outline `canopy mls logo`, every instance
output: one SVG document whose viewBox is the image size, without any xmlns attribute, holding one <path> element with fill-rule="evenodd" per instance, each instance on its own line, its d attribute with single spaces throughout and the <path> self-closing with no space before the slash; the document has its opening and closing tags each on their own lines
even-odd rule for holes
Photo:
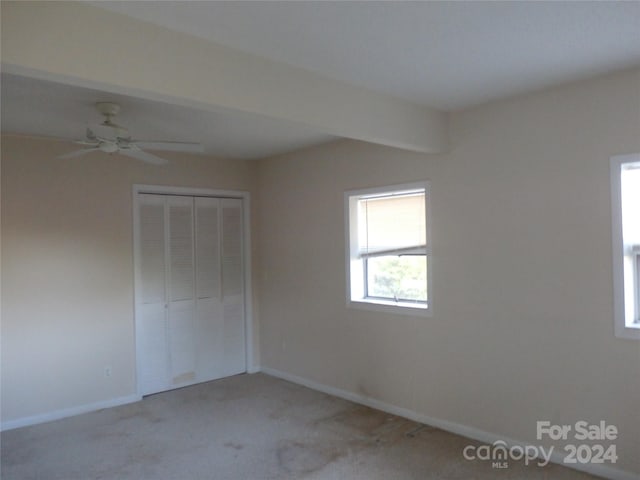
<svg viewBox="0 0 640 480">
<path fill-rule="evenodd" d="M 536 421 L 536 440 L 559 441 L 575 440 L 590 443 L 569 443 L 559 447 L 564 454 L 562 462 L 568 464 L 591 464 L 616 463 L 618 457 L 615 443 L 611 443 L 607 445 L 593 442 L 610 442 L 617 439 L 618 433 L 617 427 L 602 421 L 596 424 L 590 424 L 586 421 L 581 420 L 572 425 L 561 425 L 553 424 L 549 421 Z M 549 463 L 556 447 L 552 445 L 548 447 L 531 445 L 522 446 L 518 445 L 508 446 L 507 442 L 498 439 L 493 444 L 480 446 L 468 445 L 463 449 L 463 455 L 466 460 L 472 461 L 476 460 L 491 461 L 492 468 L 503 469 L 509 466 L 509 460 L 523 461 L 525 466 L 532 464 L 543 467 Z"/>
<path fill-rule="evenodd" d="M 528 466 L 532 461 L 537 460 L 537 466 L 544 467 L 549 463 L 553 451 L 553 447 L 545 448 L 541 446 L 532 446 L 534 445 L 521 446 L 517 445 L 509 447 L 505 441 L 498 440 L 491 445 L 483 445 L 478 447 L 471 445 L 467 445 L 463 450 L 463 455 L 466 460 L 480 460 L 492 462 L 492 467 L 501 469 L 509 467 L 508 460 L 524 460 L 524 464 Z"/>
</svg>

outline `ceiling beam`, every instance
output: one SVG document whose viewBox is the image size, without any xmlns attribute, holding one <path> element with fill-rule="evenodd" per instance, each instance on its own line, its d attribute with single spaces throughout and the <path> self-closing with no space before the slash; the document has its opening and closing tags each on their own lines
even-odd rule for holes
<svg viewBox="0 0 640 480">
<path fill-rule="evenodd" d="M 75 2 L 40 2 L 2 1 L 1 6 L 1 49 L 2 69 L 6 72 L 206 110 L 236 110 L 285 120 L 308 126 L 329 134 L 421 152 L 437 153 L 447 150 L 447 114 L 396 98 L 330 79 L 290 65 L 269 60 L 86 4 Z"/>
</svg>

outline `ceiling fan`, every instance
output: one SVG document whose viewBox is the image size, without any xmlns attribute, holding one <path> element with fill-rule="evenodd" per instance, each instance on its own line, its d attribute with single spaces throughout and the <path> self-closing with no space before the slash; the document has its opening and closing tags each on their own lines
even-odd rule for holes
<svg viewBox="0 0 640 480">
<path fill-rule="evenodd" d="M 170 151 L 192 153 L 203 153 L 203 146 L 197 143 L 154 141 L 142 141 L 133 139 L 126 128 L 113 122 L 114 118 L 120 110 L 120 105 L 110 102 L 98 102 L 95 107 L 105 118 L 102 124 L 86 127 L 86 139 L 75 141 L 75 143 L 86 147 L 60 156 L 57 158 L 74 158 L 95 151 L 99 151 L 107 153 L 118 153 L 147 163 L 159 165 L 168 164 L 167 160 L 145 151 L 145 149 L 165 151 Z"/>
</svg>

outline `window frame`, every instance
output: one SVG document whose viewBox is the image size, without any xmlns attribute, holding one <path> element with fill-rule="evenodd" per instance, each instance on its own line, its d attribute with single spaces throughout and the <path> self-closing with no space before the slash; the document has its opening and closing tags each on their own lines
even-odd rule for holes
<svg viewBox="0 0 640 480">
<path fill-rule="evenodd" d="M 431 202 L 430 183 L 426 181 L 415 182 L 346 191 L 344 197 L 346 246 L 345 251 L 346 291 L 347 307 L 388 313 L 430 317 L 433 312 L 433 297 L 431 237 Z M 361 198 L 381 195 L 405 193 L 423 191 L 425 196 L 425 217 L 426 239 L 425 256 L 427 264 L 427 302 L 400 302 L 374 297 L 366 297 L 366 263 L 359 251 L 358 242 L 359 219 L 358 214 L 358 202 Z"/>
<path fill-rule="evenodd" d="M 625 296 L 624 259 L 626 255 L 623 234 L 621 187 L 621 173 L 624 165 L 631 163 L 640 163 L 640 153 L 635 154 L 619 155 L 610 158 L 611 197 L 612 217 L 613 284 L 614 304 L 614 328 L 616 337 L 621 338 L 640 340 L 640 322 L 626 318 L 625 305 Z M 635 266 L 633 274 L 634 300 L 636 315 L 639 316 L 640 306 L 640 252 L 636 253 L 634 248 Z"/>
</svg>

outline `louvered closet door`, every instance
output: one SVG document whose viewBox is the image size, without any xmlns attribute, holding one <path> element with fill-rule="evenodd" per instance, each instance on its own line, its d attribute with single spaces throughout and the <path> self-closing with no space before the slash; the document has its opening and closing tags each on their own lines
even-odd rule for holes
<svg viewBox="0 0 640 480">
<path fill-rule="evenodd" d="M 221 218 L 220 199 L 207 197 L 195 197 L 196 238 L 196 250 L 197 262 L 196 267 L 197 297 L 196 315 L 197 331 L 197 374 L 199 379 L 210 380 L 225 376 L 224 363 L 224 315 L 222 302 L 221 281 L 221 247 L 220 236 L 221 229 Z"/>
<path fill-rule="evenodd" d="M 136 253 L 139 274 L 138 289 L 136 295 L 136 329 L 139 389 L 142 394 L 147 394 L 165 390 L 167 386 L 169 367 L 167 323 L 165 270 L 166 272 L 166 232 L 165 197 L 157 195 L 139 195 L 139 235 Z"/>
<path fill-rule="evenodd" d="M 221 199 L 222 221 L 222 290 L 224 325 L 224 375 L 227 376 L 241 373 L 246 371 L 246 354 L 244 296 L 243 261 L 243 220 L 242 199 Z"/>
<path fill-rule="evenodd" d="M 246 355 L 243 264 L 243 221 L 242 200 L 201 197 L 139 194 L 139 233 L 136 248 L 136 262 L 139 274 L 136 290 L 136 328 L 139 388 L 142 394 L 154 393 L 198 382 L 220 378 L 246 371 Z"/>
<path fill-rule="evenodd" d="M 169 295 L 168 308 L 169 312 L 168 327 L 169 332 L 170 380 L 171 384 L 175 386 L 196 381 L 196 349 L 195 314 L 195 276 L 193 202 L 193 197 L 168 196 L 167 201 L 169 224 L 169 272 L 168 291 Z"/>
</svg>

